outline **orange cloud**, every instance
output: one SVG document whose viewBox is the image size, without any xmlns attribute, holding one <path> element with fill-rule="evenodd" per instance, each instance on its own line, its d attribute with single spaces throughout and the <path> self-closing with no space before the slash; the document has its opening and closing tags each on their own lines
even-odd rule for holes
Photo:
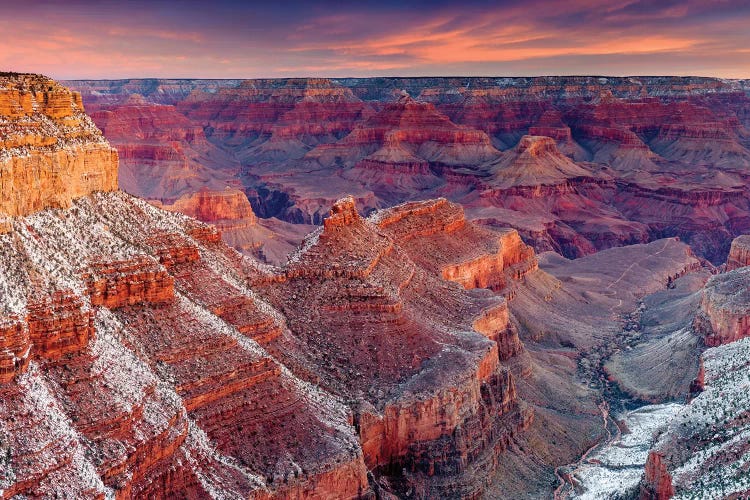
<svg viewBox="0 0 750 500">
<path fill-rule="evenodd" d="M 616 3 L 603 0 L 574 0 L 565 4 L 564 10 L 553 0 L 505 0 L 494 7 L 468 0 L 459 8 L 446 2 L 428 9 L 426 0 L 420 8 L 390 0 L 321 7 L 301 3 L 292 11 L 273 4 L 256 7 L 233 1 L 228 9 L 201 7 L 164 9 L 146 3 L 135 12 L 113 3 L 106 7 L 80 0 L 66 9 L 53 12 L 39 7 L 8 9 L 0 19 L 0 69 L 44 72 L 59 78 L 113 78 L 154 76 L 169 77 L 266 77 L 291 75 L 338 76 L 467 74 L 496 75 L 593 73 L 622 74 L 668 73 L 750 77 L 750 7 L 738 15 L 732 8 L 741 2 L 712 2 L 709 8 L 700 0 L 686 0 L 670 5 L 639 0 Z M 216 0 L 218 7 L 227 7 L 227 0 Z"/>
</svg>

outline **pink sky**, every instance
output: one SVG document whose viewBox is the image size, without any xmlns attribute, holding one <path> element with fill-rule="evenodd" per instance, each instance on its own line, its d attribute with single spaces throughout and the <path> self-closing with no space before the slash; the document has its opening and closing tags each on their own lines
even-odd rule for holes
<svg viewBox="0 0 750 500">
<path fill-rule="evenodd" d="M 0 70 L 44 73 L 57 79 L 149 77 L 237 78 L 305 76 L 388 76 L 447 75 L 492 76 L 582 74 L 630 75 L 657 74 L 715 76 L 750 79 L 750 1 L 715 1 L 609 2 L 597 0 L 554 2 L 547 0 L 508 1 L 420 2 L 267 2 L 263 4 L 225 0 L 216 2 L 124 1 L 93 2 L 85 0 L 12 2 L 3 2 L 0 20 Z"/>
</svg>

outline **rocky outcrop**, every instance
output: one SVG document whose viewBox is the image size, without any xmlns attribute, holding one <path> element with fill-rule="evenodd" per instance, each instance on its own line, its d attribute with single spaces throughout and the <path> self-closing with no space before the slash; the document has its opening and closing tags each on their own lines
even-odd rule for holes
<svg viewBox="0 0 750 500">
<path fill-rule="evenodd" d="M 236 229 L 240 227 L 248 227 L 257 223 L 257 219 L 245 194 L 238 190 L 228 188 L 222 191 L 216 191 L 202 190 L 179 199 L 173 204 L 164 208 L 176 211 L 205 222 L 212 223 L 221 231 Z"/>
<path fill-rule="evenodd" d="M 492 231 L 467 221 L 461 206 L 443 199 L 408 203 L 378 212 L 370 218 L 405 249 L 416 262 L 435 271 L 445 279 L 459 283 L 465 288 L 489 288 L 500 292 L 506 287 L 507 279 L 521 279 L 526 273 L 536 269 L 537 264 L 533 249 L 525 245 L 515 230 Z"/>
<path fill-rule="evenodd" d="M 750 482 L 745 465 L 750 444 L 748 437 L 748 415 L 750 411 L 750 401 L 747 394 L 748 374 L 748 354 L 750 339 L 743 339 L 706 350 L 701 357 L 704 368 L 704 389 L 682 407 L 669 422 L 667 427 L 649 453 L 649 459 L 641 486 L 641 498 L 665 498 L 695 495 L 706 498 L 743 498 L 750 490 Z"/>
<path fill-rule="evenodd" d="M 516 397 L 514 375 L 499 362 L 513 358 L 522 348 L 509 322 L 506 301 L 494 295 L 474 299 L 459 286 L 442 280 L 439 262 L 431 262 L 428 253 L 414 259 L 418 248 L 439 248 L 443 241 L 451 241 L 455 231 L 476 236 L 476 243 L 497 248 L 499 234 L 477 228 L 465 221 L 459 207 L 442 200 L 410 204 L 379 212 L 366 220 L 358 214 L 352 196 L 335 203 L 321 229 L 311 235 L 276 280 L 262 282 L 261 292 L 284 314 L 292 334 L 277 337 L 266 347 L 309 379 L 350 401 L 366 464 L 380 478 L 387 478 L 395 494 L 415 487 L 428 496 L 470 497 L 479 493 L 497 466 L 484 466 L 493 454 L 507 447 L 512 437 L 528 426 L 534 415 Z M 314 315 L 304 314 L 294 304 L 301 302 Z M 452 256 L 452 248 L 445 246 L 446 256 Z M 426 311 L 442 311 L 426 317 Z"/>
<path fill-rule="evenodd" d="M 743 235 L 734 239 L 731 245 L 727 262 L 727 272 L 745 266 L 750 266 L 750 235 Z"/>
<path fill-rule="evenodd" d="M 674 490 L 671 477 L 664 462 L 664 457 L 657 452 L 651 451 L 648 456 L 644 477 L 641 484 L 640 495 L 640 500 L 669 500 L 674 494 Z"/>
<path fill-rule="evenodd" d="M 152 259 L 146 256 L 140 256 L 133 259 L 109 262 L 95 262 L 89 266 L 90 271 L 83 275 L 93 305 L 102 305 L 111 309 L 141 303 L 163 303 L 174 299 L 173 278 Z"/>
<path fill-rule="evenodd" d="M 690 385 L 690 394 L 694 395 L 701 392 L 705 389 L 705 369 L 702 358 L 699 363 L 699 368 L 698 373 L 695 378 Z"/>
<path fill-rule="evenodd" d="M 25 372 L 31 359 L 57 360 L 69 353 L 74 353 L 85 349 L 94 335 L 93 314 L 81 296 L 77 295 L 72 290 L 55 291 L 50 293 L 36 288 L 26 304 L 27 314 L 23 317 L 12 315 L 2 318 L 2 334 L 0 338 L 3 344 L 2 359 L 2 380 L 9 383 L 15 375 Z"/>
<path fill-rule="evenodd" d="M 12 75 L 0 76 L 0 193 L 0 214 L 13 216 L 24 215 L 46 208 L 68 208 L 74 199 L 98 191 L 117 190 L 117 153 L 109 146 L 83 110 L 80 94 L 72 92 L 49 79 L 35 75 Z"/>
<path fill-rule="evenodd" d="M 0 326 L 0 339 L 2 339 L 0 355 L 0 384 L 10 382 L 16 374 L 24 372 L 28 366 L 30 349 L 28 326 L 17 318 L 10 317 L 4 319 L 2 326 Z"/>
<path fill-rule="evenodd" d="M 367 471 L 349 409 L 329 394 L 297 377 L 256 342 L 271 343 L 286 327 L 280 314 L 245 286 L 249 280 L 273 279 L 260 263 L 244 258 L 221 243 L 218 230 L 183 216 L 162 211 L 120 192 L 90 194 L 71 201 L 72 207 L 7 218 L 11 230 L 0 236 L 0 396 L 0 496 L 50 497 L 62 491 L 74 497 L 213 497 L 240 496 L 254 498 L 358 498 L 368 495 Z"/>
<path fill-rule="evenodd" d="M 87 308 L 82 298 L 69 291 L 57 291 L 47 296 L 33 297 L 28 303 L 28 323 L 29 339 L 33 346 L 32 355 L 37 358 L 58 359 L 67 353 L 80 351 L 86 348 L 95 331 L 93 323 L 93 312 Z"/>
<path fill-rule="evenodd" d="M 520 339 L 516 328 L 510 321 L 510 312 L 506 302 L 502 302 L 496 307 L 486 310 L 472 325 L 475 330 L 483 334 L 498 344 L 498 355 L 501 361 L 507 361 L 521 354 L 523 350 L 523 344 Z"/>
<path fill-rule="evenodd" d="M 7 234 L 1 243 L 3 255 L 29 263 L 13 278 L 16 287 L 34 292 L 19 295 L 28 316 L 15 321 L 13 317 L 3 318 L 3 403 L 0 407 L 0 424 L 9 455 L 2 465 L 2 489 L 13 494 L 38 495 L 61 488 L 94 497 L 109 488 L 124 497 L 148 495 L 161 496 L 191 492 L 197 496 L 220 496 L 220 492 L 240 491 L 250 497 L 323 496 L 334 494 L 351 499 L 367 493 L 364 459 L 346 409 L 326 394 L 310 387 L 273 359 L 252 339 L 269 344 L 285 327 L 276 312 L 240 284 L 259 269 L 220 243 L 217 232 L 192 220 L 155 209 L 119 192 L 80 199 L 61 217 L 53 211 L 14 221 L 20 224 L 15 237 L 26 243 L 19 248 Z M 48 295 L 38 291 L 37 281 L 65 282 L 86 295 L 59 291 Z M 99 228 L 95 245 L 80 245 L 78 240 L 91 224 Z M 36 256 L 56 254 L 56 268 L 50 269 Z M 100 251 L 110 246 L 114 249 L 106 260 Z M 226 465 L 226 461 L 243 464 L 241 470 Z M 177 232 L 165 233 L 161 227 L 170 227 Z M 211 265 L 201 256 L 209 252 Z M 23 276 L 32 269 L 33 280 Z M 44 401 L 44 411 L 35 410 Z"/>
<path fill-rule="evenodd" d="M 729 343 L 745 337 L 750 336 L 750 275 L 750 268 L 743 267 L 727 273 L 714 276 L 707 282 L 702 294 L 700 309 L 694 323 L 694 328 L 698 334 L 702 336 L 705 344 L 711 347 Z"/>
</svg>

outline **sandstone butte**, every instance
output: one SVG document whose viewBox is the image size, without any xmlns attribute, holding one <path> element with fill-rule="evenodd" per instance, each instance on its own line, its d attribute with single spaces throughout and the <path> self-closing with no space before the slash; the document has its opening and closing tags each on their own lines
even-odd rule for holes
<svg viewBox="0 0 750 500">
<path fill-rule="evenodd" d="M 121 154 L 120 185 L 131 194 L 168 205 L 203 188 L 222 191 L 227 186 L 244 192 L 262 222 L 271 216 L 292 223 L 320 224 L 331 205 L 345 193 L 353 195 L 362 213 L 403 202 L 442 197 L 465 206 L 470 217 L 498 227 L 512 227 L 539 252 L 553 250 L 567 257 L 582 257 L 603 249 L 676 236 L 691 245 L 695 253 L 717 265 L 725 262 L 732 237 L 750 232 L 750 201 L 748 194 L 750 103 L 748 81 L 685 77 L 541 77 L 533 78 L 414 78 L 231 80 L 137 80 L 68 82 L 79 92 L 100 128 Z"/>
</svg>

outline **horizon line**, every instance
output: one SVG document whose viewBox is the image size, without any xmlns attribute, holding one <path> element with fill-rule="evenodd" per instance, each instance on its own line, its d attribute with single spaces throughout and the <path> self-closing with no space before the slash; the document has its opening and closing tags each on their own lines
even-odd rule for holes
<svg viewBox="0 0 750 500">
<path fill-rule="evenodd" d="M 290 76 L 226 77 L 189 77 L 155 76 L 138 76 L 118 78 L 94 77 L 57 78 L 39 73 L 4 71 L 0 71 L 0 73 L 10 73 L 45 76 L 60 81 L 116 81 L 139 80 L 203 80 L 226 81 L 241 80 L 245 81 L 252 80 L 310 80 L 314 79 L 337 80 L 364 80 L 381 78 L 394 79 L 445 79 L 454 78 L 477 79 L 498 79 L 502 78 L 513 79 L 544 78 L 609 78 L 616 79 L 639 78 L 679 78 L 683 79 L 692 78 L 707 79 L 727 81 L 750 81 L 750 74 L 746 77 L 734 78 L 696 74 L 685 75 L 673 74 L 641 74 L 619 75 L 597 74 L 535 74 L 506 76 L 508 75 L 462 75 L 458 74 L 450 75 L 389 75 L 357 76 Z"/>
</svg>

